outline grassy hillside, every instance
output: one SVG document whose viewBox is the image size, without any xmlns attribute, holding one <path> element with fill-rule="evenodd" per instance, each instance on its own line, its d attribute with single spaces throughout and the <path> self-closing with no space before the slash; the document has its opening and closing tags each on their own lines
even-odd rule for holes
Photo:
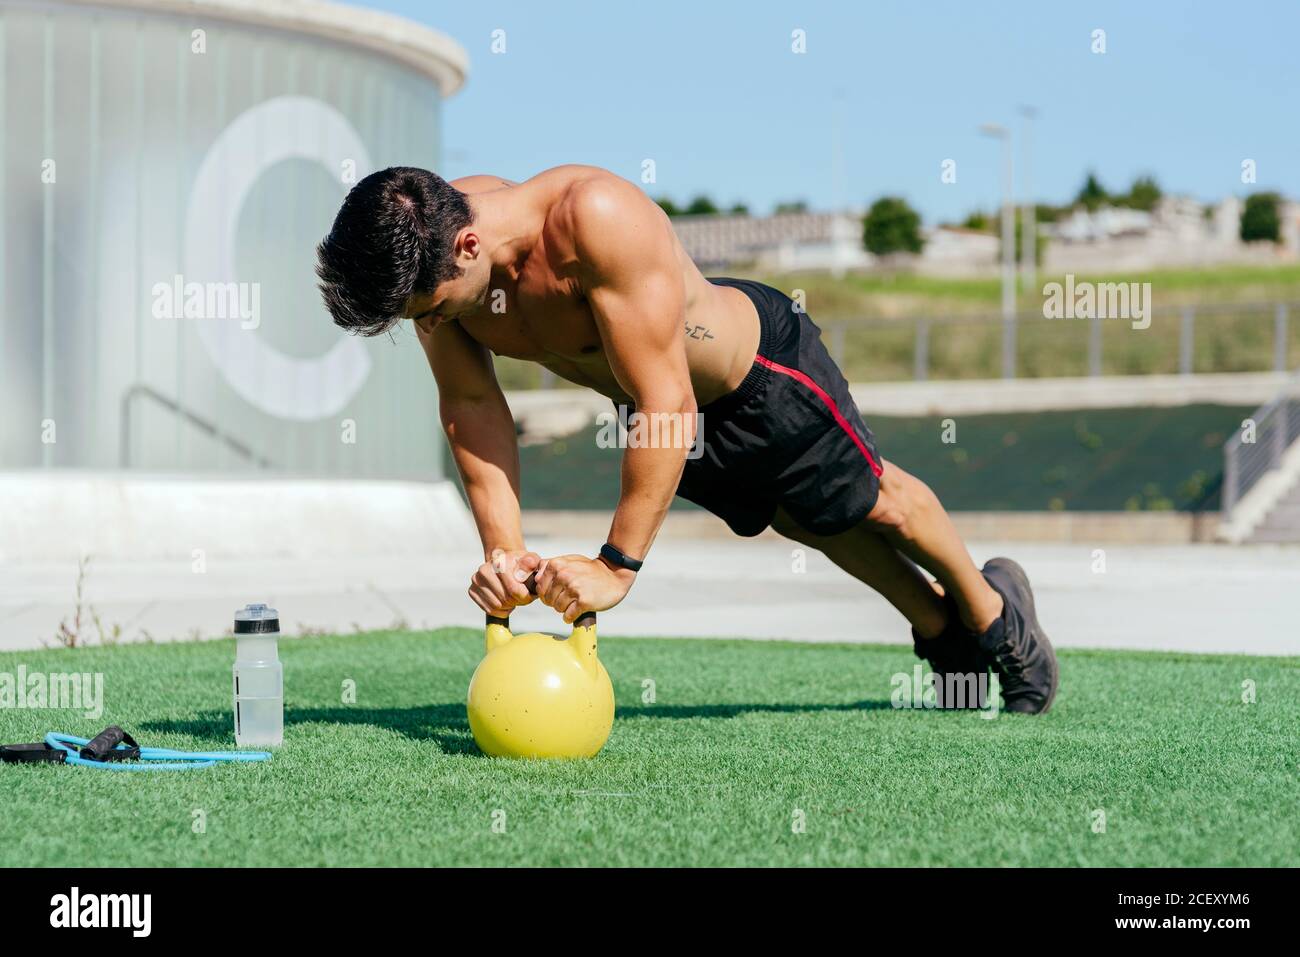
<svg viewBox="0 0 1300 957">
<path fill-rule="evenodd" d="M 821 273 L 787 274 L 738 272 L 739 277 L 756 279 L 789 293 L 803 289 L 809 314 L 823 329 L 829 344 L 843 338 L 843 369 L 851 381 L 900 381 L 914 377 L 915 319 L 932 319 L 928 375 L 935 380 L 1000 377 L 1000 322 L 995 319 L 1000 307 L 999 279 L 947 279 L 909 275 L 852 274 L 837 278 Z M 1076 275 L 1077 282 L 1151 282 L 1154 307 L 1176 311 L 1155 316 L 1150 329 L 1134 330 L 1124 320 L 1103 323 L 1102 371 L 1107 374 L 1170 373 L 1179 370 L 1180 305 L 1224 305 L 1300 301 L 1300 264 L 1275 267 L 1235 266 L 1206 270 L 1165 270 L 1130 274 Z M 1271 312 L 1226 309 L 1212 314 L 1203 311 L 1196 321 L 1195 372 L 1266 371 L 1273 364 L 1273 318 Z M 1017 374 L 1023 377 L 1083 375 L 1087 370 L 1089 322 L 1077 320 L 1041 320 L 1042 293 L 1021 296 L 1019 309 L 1027 318 L 1020 323 Z M 505 388 L 536 388 L 541 382 L 541 368 L 512 359 L 497 359 L 498 374 Z M 1300 367 L 1300 307 L 1293 310 L 1288 346 L 1289 367 Z M 1061 281 L 1064 277 L 1043 275 L 1038 282 Z M 844 330 L 832 334 L 831 327 L 841 324 Z"/>
<path fill-rule="evenodd" d="M 933 317 L 993 314 L 1000 310 L 1001 283 L 999 278 L 954 279 L 902 274 L 851 274 L 838 278 L 819 273 L 790 274 L 746 272 L 742 278 L 753 278 L 783 290 L 805 289 L 809 311 L 815 317 L 829 319 L 894 318 L 921 316 Z M 1150 282 L 1155 303 L 1159 308 L 1188 304 L 1271 301 L 1278 300 L 1300 301 L 1300 263 L 1275 266 L 1226 266 L 1209 269 L 1168 269 L 1133 273 L 1075 274 L 1076 282 Z M 1041 307 L 1042 293 L 1020 294 L 1021 310 Z M 1038 288 L 1049 282 L 1064 282 L 1063 275 L 1039 274 Z"/>
<path fill-rule="evenodd" d="M 902 418 L 874 416 L 863 410 L 883 456 L 925 479 L 952 510 L 1064 510 L 1095 511 L 1192 508 L 1222 470 L 1221 444 L 1251 410 L 1244 407 L 1197 405 L 1175 408 L 1146 408 L 960 416 L 956 426 L 956 443 L 943 444 L 939 417 Z M 617 503 L 621 452 L 597 447 L 593 430 L 521 451 L 524 508 L 610 509 Z M 1217 494 L 1205 504 L 1217 508 Z M 694 507 L 677 499 L 674 507 Z"/>
</svg>

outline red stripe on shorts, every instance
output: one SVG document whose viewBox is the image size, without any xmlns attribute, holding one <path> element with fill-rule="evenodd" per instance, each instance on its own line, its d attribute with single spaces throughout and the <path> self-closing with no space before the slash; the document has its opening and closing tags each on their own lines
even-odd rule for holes
<svg viewBox="0 0 1300 957">
<path fill-rule="evenodd" d="M 841 412 L 834 399 L 808 376 L 799 370 L 786 367 L 758 354 L 755 360 L 772 371 L 789 376 L 809 389 L 827 406 L 840 428 L 849 435 L 867 461 L 872 472 L 878 477 L 883 473 L 881 466 Z"/>
</svg>

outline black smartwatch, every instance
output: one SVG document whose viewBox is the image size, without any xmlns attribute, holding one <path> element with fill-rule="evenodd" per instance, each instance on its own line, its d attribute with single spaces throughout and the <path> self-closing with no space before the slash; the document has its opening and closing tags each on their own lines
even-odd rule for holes
<svg viewBox="0 0 1300 957">
<path fill-rule="evenodd" d="M 600 549 L 600 556 L 614 566 L 637 572 L 643 567 L 643 561 L 632 558 L 626 555 L 607 541 Z"/>
</svg>

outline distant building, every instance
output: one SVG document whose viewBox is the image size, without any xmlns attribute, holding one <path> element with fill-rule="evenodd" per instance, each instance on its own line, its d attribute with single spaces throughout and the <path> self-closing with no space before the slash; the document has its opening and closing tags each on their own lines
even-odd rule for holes
<svg viewBox="0 0 1300 957">
<path fill-rule="evenodd" d="M 679 240 L 697 265 L 706 270 L 742 265 L 778 271 L 819 270 L 839 272 L 871 266 L 873 258 L 862 245 L 862 212 L 849 211 L 836 213 L 785 213 L 764 217 L 737 215 L 692 215 L 675 217 L 672 221 Z"/>
<path fill-rule="evenodd" d="M 1055 224 L 1045 223 L 1038 228 L 1040 232 L 1060 242 L 1069 243 L 1099 242 L 1123 236 L 1141 236 L 1151 231 L 1154 216 L 1149 212 L 1126 208 L 1102 207 L 1094 211 L 1081 208 L 1074 211 L 1066 218 Z"/>
<path fill-rule="evenodd" d="M 824 213 L 786 213 L 763 217 L 742 215 L 690 215 L 673 218 L 674 228 L 688 254 L 705 271 L 743 267 L 783 272 L 822 271 L 835 273 L 876 268 L 910 270 L 929 275 L 959 277 L 997 274 L 1001 245 L 999 233 L 954 226 L 924 227 L 922 253 L 891 256 L 884 262 L 864 249 L 862 237 L 862 210 Z M 1107 206 L 1091 211 L 1079 207 L 1056 223 L 1037 223 L 1038 234 L 1046 240 L 1043 257 L 1047 272 L 1135 270 L 1241 262 L 1267 262 L 1300 258 L 1300 202 L 1286 201 L 1281 205 L 1281 243 L 1243 243 L 1238 236 L 1243 202 L 1232 195 L 1209 207 L 1189 197 L 1165 196 L 1152 211 Z"/>
<path fill-rule="evenodd" d="M 1288 201 L 1282 205 L 1281 216 L 1280 238 L 1283 246 L 1292 251 L 1292 255 L 1300 255 L 1300 202 Z"/>
<path fill-rule="evenodd" d="M 1205 206 L 1190 197 L 1164 196 L 1151 212 L 1106 206 L 1091 212 L 1079 208 L 1058 222 L 1039 224 L 1040 233 L 1048 238 L 1043 264 L 1048 272 L 1131 270 L 1257 262 L 1264 263 L 1300 257 L 1300 204 L 1285 200 L 1280 211 L 1282 220 L 1281 243 L 1243 243 L 1240 238 L 1240 218 L 1244 203 L 1232 195 L 1211 206 Z"/>
<path fill-rule="evenodd" d="M 923 230 L 924 246 L 914 264 L 917 272 L 939 276 L 969 276 L 985 274 L 997 268 L 1001 245 L 999 236 L 986 232 L 962 227 L 941 226 Z"/>
</svg>

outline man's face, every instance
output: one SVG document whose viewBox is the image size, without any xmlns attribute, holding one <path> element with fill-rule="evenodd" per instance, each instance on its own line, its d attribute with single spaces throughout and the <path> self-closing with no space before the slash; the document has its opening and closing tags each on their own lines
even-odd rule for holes
<svg viewBox="0 0 1300 957">
<path fill-rule="evenodd" d="M 456 261 L 462 274 L 438 285 L 432 293 L 417 293 L 408 300 L 406 313 L 426 335 L 437 326 L 445 322 L 474 314 L 485 305 L 489 289 L 491 270 L 486 256 L 480 255 L 481 249 L 477 236 L 466 232 L 458 242 Z"/>
</svg>

